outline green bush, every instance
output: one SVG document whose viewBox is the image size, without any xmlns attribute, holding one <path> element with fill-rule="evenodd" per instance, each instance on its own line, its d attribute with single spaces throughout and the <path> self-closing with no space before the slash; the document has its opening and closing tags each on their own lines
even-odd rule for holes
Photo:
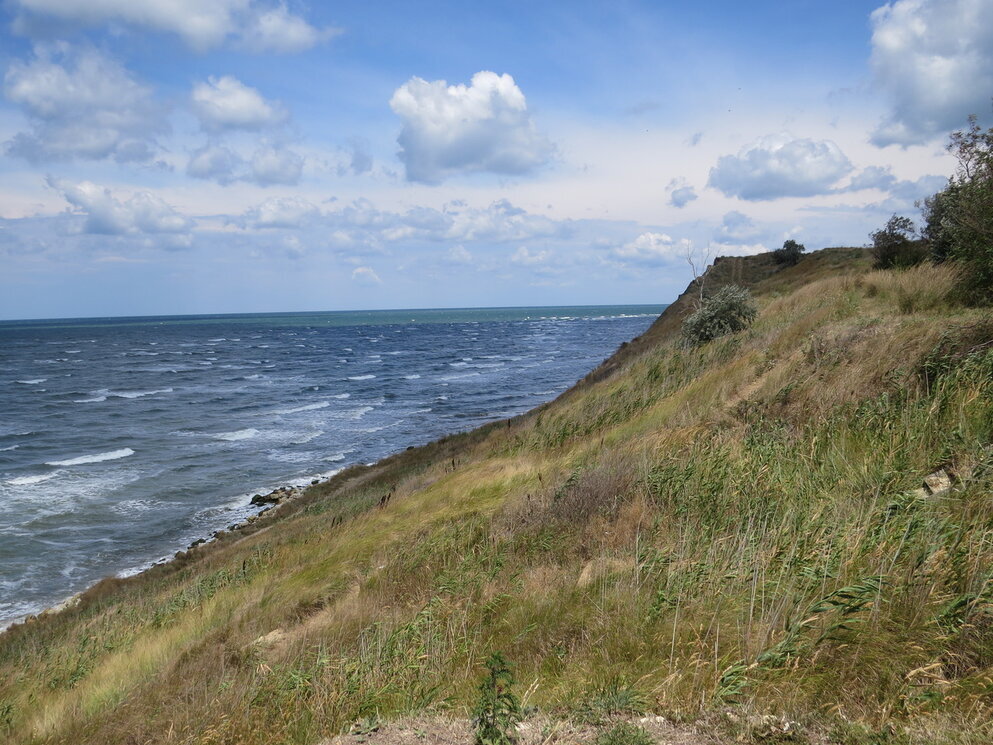
<svg viewBox="0 0 993 745">
<path fill-rule="evenodd" d="M 475 745 L 513 745 L 516 741 L 516 727 L 522 718 L 520 705 L 512 690 L 515 681 L 508 663 L 499 652 L 494 652 L 486 662 L 488 673 L 479 685 L 479 697 L 474 711 Z"/>
<path fill-rule="evenodd" d="M 946 188 L 924 201 L 923 212 L 925 223 L 924 236 L 929 243 L 932 258 L 937 261 L 954 260 L 964 265 L 962 290 L 966 300 L 976 304 L 993 303 L 993 128 L 984 131 L 979 127 L 975 116 L 969 116 L 969 130 L 952 133 L 948 148 L 958 159 L 958 169 Z"/>
<path fill-rule="evenodd" d="M 689 346 L 697 346 L 726 335 L 736 333 L 749 327 L 757 315 L 757 307 L 749 291 L 736 285 L 728 285 L 721 288 L 710 297 L 704 300 L 701 307 L 684 320 L 681 333 L 684 340 Z"/>
<path fill-rule="evenodd" d="M 773 259 L 779 264 L 790 266 L 797 264 L 801 258 L 805 249 L 804 245 L 799 243 L 792 239 L 788 239 L 784 243 L 782 247 L 773 251 Z"/>
<path fill-rule="evenodd" d="M 907 268 L 920 263 L 927 258 L 927 249 L 923 241 L 918 240 L 915 226 L 911 218 L 894 215 L 888 221 L 883 229 L 875 231 L 870 234 L 872 241 L 871 252 L 873 256 L 875 268 L 882 269 Z"/>
</svg>

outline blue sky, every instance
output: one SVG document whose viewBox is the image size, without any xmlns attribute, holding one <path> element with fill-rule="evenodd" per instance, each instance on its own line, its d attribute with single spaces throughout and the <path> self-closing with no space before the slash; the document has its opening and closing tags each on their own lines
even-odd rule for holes
<svg viewBox="0 0 993 745">
<path fill-rule="evenodd" d="M 0 318 L 465 306 L 668 302 L 690 279 L 689 261 L 770 250 L 793 237 L 809 248 L 860 244 L 894 212 L 916 216 L 915 201 L 941 188 L 955 163 L 945 150 L 948 134 L 975 112 L 989 125 L 993 92 L 993 4 L 986 0 L 711 2 L 458 2 L 302 3 L 273 0 L 5 0 L 0 7 Z"/>
</svg>

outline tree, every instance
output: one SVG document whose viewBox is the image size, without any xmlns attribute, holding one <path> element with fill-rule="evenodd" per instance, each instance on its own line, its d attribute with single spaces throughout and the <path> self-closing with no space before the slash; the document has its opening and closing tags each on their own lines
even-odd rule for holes
<svg viewBox="0 0 993 745">
<path fill-rule="evenodd" d="M 952 260 L 960 262 L 966 270 L 962 274 L 965 299 L 975 303 L 993 303 L 993 128 L 982 130 L 975 115 L 969 117 L 969 129 L 953 132 L 948 147 L 958 161 L 957 169 L 946 188 L 924 201 L 923 210 L 925 221 L 924 237 L 928 240 L 932 258 L 937 261 Z"/>
<path fill-rule="evenodd" d="M 791 266 L 798 263 L 805 249 L 804 245 L 799 243 L 792 239 L 787 239 L 781 248 L 773 251 L 773 258 L 777 263 Z"/>
<path fill-rule="evenodd" d="M 869 233 L 872 241 L 871 252 L 874 258 L 874 266 L 880 269 L 905 268 L 918 264 L 927 257 L 926 249 L 917 238 L 917 229 L 910 218 L 894 214 L 887 222 L 885 228 Z"/>
</svg>

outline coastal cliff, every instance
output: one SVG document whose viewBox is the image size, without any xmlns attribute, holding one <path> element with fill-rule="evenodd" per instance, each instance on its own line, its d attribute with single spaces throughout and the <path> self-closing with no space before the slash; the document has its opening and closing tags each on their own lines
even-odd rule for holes
<svg viewBox="0 0 993 745">
<path fill-rule="evenodd" d="M 902 272 L 872 271 L 862 249 L 825 249 L 783 269 L 768 255 L 718 260 L 703 278 L 707 290 L 731 283 L 751 288 L 761 312 L 750 330 L 691 349 L 679 343 L 679 326 L 699 288 L 692 285 L 654 324 L 559 398 L 527 414 L 344 471 L 248 523 L 135 578 L 103 581 L 62 612 L 11 628 L 0 637 L 0 737 L 16 743 L 322 743 L 352 728 L 345 740 L 395 742 L 464 737 L 485 658 L 498 650 L 512 663 L 525 712 L 523 742 L 592 741 L 620 721 L 639 727 L 657 742 L 987 743 L 993 702 L 993 543 L 993 321 L 987 312 L 956 304 L 952 268 L 924 265 Z M 433 731 L 440 716 L 457 724 Z"/>
</svg>

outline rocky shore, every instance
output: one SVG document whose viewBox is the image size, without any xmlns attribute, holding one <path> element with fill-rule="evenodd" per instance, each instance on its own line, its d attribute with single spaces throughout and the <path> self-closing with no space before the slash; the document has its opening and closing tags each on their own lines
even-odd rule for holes
<svg viewBox="0 0 993 745">
<path fill-rule="evenodd" d="M 196 539 L 183 550 L 177 551 L 173 557 L 160 560 L 131 576 L 138 576 L 152 569 L 164 566 L 174 561 L 186 559 L 194 552 L 205 550 L 218 541 L 239 533 L 250 527 L 257 527 L 262 523 L 269 522 L 285 511 L 285 507 L 300 498 L 310 487 L 332 479 L 335 473 L 321 478 L 315 478 L 305 485 L 286 485 L 278 487 L 266 493 L 257 493 L 252 496 L 249 505 L 261 508 L 258 512 L 230 525 L 224 529 L 216 530 L 207 537 Z M 41 618 L 55 615 L 78 606 L 90 587 L 69 597 L 55 605 L 10 624 L 7 628 L 21 624 L 30 624 Z"/>
</svg>

